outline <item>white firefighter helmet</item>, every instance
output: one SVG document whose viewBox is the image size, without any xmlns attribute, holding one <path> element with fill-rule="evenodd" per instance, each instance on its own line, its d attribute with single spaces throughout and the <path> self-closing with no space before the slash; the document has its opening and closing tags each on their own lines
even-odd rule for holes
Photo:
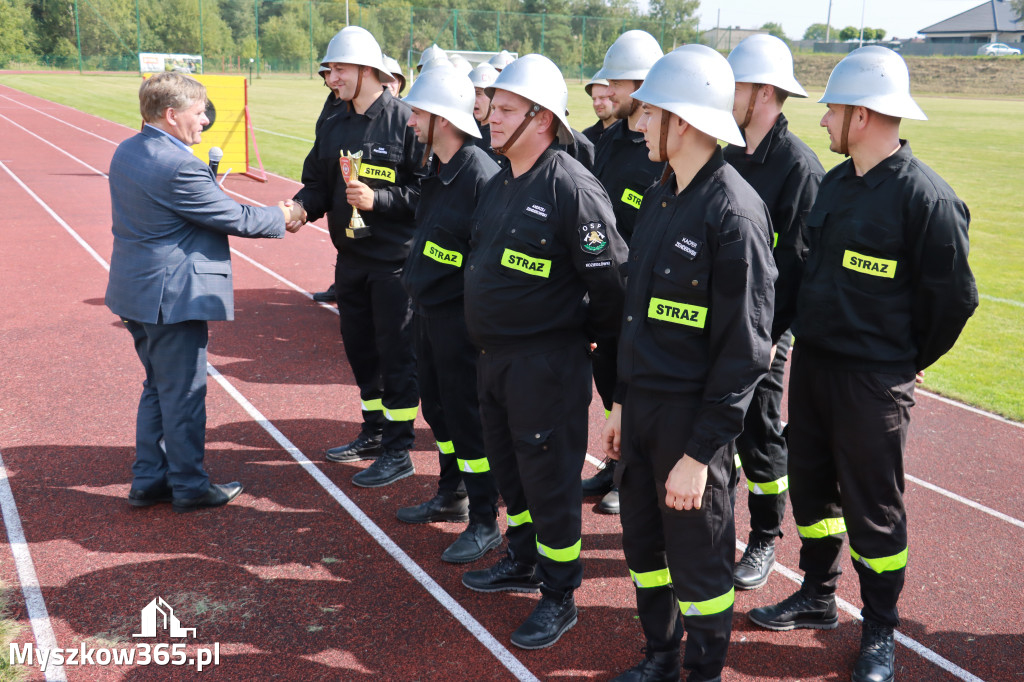
<svg viewBox="0 0 1024 682">
<path fill-rule="evenodd" d="M 404 89 L 406 84 L 406 80 L 400 64 L 392 57 L 384 55 L 383 60 L 385 66 L 389 72 L 400 83 L 399 92 L 400 94 Z"/>
<path fill-rule="evenodd" d="M 593 77 L 608 80 L 644 80 L 652 66 L 664 55 L 658 42 L 650 33 L 640 30 L 629 30 L 620 35 L 607 50 L 602 67 Z"/>
<path fill-rule="evenodd" d="M 502 50 L 502 51 L 492 56 L 487 62 L 497 70 L 500 72 L 517 58 L 506 50 Z"/>
<path fill-rule="evenodd" d="M 548 58 L 538 54 L 528 54 L 513 61 L 500 73 L 494 84 L 486 89 L 487 94 L 493 99 L 495 90 L 506 90 L 522 97 L 539 106 L 552 112 L 558 122 L 558 142 L 567 145 L 575 143 L 566 115 L 568 91 L 565 81 L 558 67 Z"/>
<path fill-rule="evenodd" d="M 865 46 L 855 50 L 841 60 L 832 71 L 820 103 L 861 106 L 888 116 L 921 120 L 928 120 L 926 116 L 910 95 L 909 73 L 906 63 L 898 53 L 880 46 Z"/>
<path fill-rule="evenodd" d="M 585 86 L 585 91 L 588 96 L 592 96 L 592 90 L 594 85 L 598 85 L 609 86 L 608 80 L 601 78 L 597 78 L 596 76 L 591 78 L 589 82 Z"/>
<path fill-rule="evenodd" d="M 473 137 L 481 137 L 478 126 L 473 115 L 475 96 L 475 89 L 469 78 L 449 65 L 424 70 L 414 83 L 404 101 L 412 107 L 443 118 L 460 130 Z"/>
<path fill-rule="evenodd" d="M 689 44 L 676 49 L 663 57 L 655 63 L 640 89 L 632 94 L 632 98 L 675 114 L 701 132 L 736 145 L 745 145 L 744 139 L 733 117 L 732 111 L 735 91 L 735 83 L 732 70 L 726 58 L 712 48 L 696 44 Z"/>
<path fill-rule="evenodd" d="M 354 26 L 348 26 L 336 34 L 329 43 L 324 57 L 321 61 L 321 65 L 333 63 L 343 63 L 371 67 L 376 70 L 381 83 L 388 83 L 395 80 L 383 63 L 383 55 L 378 43 L 371 33 L 362 27 Z"/>
<path fill-rule="evenodd" d="M 728 60 L 737 83 L 746 83 L 771 85 L 797 97 L 808 97 L 806 93 L 794 76 L 792 52 L 783 40 L 768 34 L 755 34 L 744 39 L 729 53 Z"/>
<path fill-rule="evenodd" d="M 455 53 L 449 56 L 449 59 L 454 68 L 462 74 L 467 75 L 474 69 L 472 65 L 463 55 Z"/>
<path fill-rule="evenodd" d="M 416 67 L 417 72 L 420 72 L 424 66 L 434 58 L 440 55 L 447 58 L 447 54 L 435 43 L 433 44 L 422 52 Z"/>
<path fill-rule="evenodd" d="M 486 62 L 480 64 L 471 71 L 469 77 L 476 88 L 485 88 L 490 87 L 494 83 L 498 76 L 498 72 L 493 66 Z"/>
</svg>

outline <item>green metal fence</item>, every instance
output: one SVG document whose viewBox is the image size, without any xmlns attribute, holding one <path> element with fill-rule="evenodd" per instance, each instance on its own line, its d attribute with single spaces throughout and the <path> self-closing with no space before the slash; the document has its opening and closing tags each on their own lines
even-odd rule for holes
<svg viewBox="0 0 1024 682">
<path fill-rule="evenodd" d="M 558 64 L 567 78 L 589 78 L 600 66 L 607 47 L 625 30 L 637 28 L 651 32 L 667 50 L 694 37 L 685 29 L 640 16 L 594 17 L 386 5 L 284 0 L 45 0 L 54 8 L 41 22 L 39 33 L 50 36 L 45 44 L 36 46 L 37 54 L 0 55 L 0 68 L 40 67 L 86 71 L 138 71 L 138 52 L 202 55 L 206 73 L 239 72 L 262 76 L 277 73 L 307 73 L 312 77 L 329 39 L 348 22 L 365 27 L 376 36 L 384 51 L 406 66 L 415 64 L 421 51 L 435 42 L 445 49 L 487 51 L 542 52 Z"/>
</svg>

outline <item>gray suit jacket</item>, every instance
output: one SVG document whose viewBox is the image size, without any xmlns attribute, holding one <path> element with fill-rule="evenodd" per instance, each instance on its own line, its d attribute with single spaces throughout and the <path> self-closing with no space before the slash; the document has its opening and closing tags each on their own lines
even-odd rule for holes
<svg viewBox="0 0 1024 682">
<path fill-rule="evenodd" d="M 172 324 L 188 320 L 233 320 L 233 294 L 228 236 L 282 238 L 285 232 L 285 219 L 278 207 L 253 207 L 240 205 L 221 190 L 207 164 L 162 133 L 148 127 L 119 145 L 113 156 L 109 172 L 114 242 L 105 303 L 116 315 L 139 322 Z"/>
</svg>

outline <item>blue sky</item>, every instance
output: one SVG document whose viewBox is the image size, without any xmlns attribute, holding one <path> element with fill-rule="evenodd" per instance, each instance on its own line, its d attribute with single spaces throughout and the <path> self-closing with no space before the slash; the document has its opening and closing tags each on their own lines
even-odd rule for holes
<svg viewBox="0 0 1024 682">
<path fill-rule="evenodd" d="M 874 28 L 885 28 L 889 37 L 909 38 L 914 36 L 918 30 L 981 4 L 985 0 L 832 0 L 831 26 L 841 28 L 850 25 L 860 27 L 862 8 L 864 12 L 864 25 Z M 742 28 L 756 28 L 770 21 L 781 23 L 788 37 L 799 40 L 808 26 L 813 23 L 825 23 L 830 0 L 702 0 L 698 12 L 700 29 L 704 30 L 716 27 L 721 11 L 721 26 L 738 26 Z"/>
</svg>

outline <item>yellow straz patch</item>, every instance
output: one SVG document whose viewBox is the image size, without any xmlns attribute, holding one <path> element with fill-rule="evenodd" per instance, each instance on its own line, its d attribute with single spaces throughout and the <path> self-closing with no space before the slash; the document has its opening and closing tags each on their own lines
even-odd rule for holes
<svg viewBox="0 0 1024 682">
<path fill-rule="evenodd" d="M 890 278 L 894 278 L 897 265 L 897 261 L 875 258 L 863 255 L 852 251 L 846 250 L 843 257 L 843 267 L 852 270 L 877 277 Z"/>
<path fill-rule="evenodd" d="M 658 298 L 651 298 L 648 310 L 648 318 L 703 329 L 705 325 L 708 311 L 706 307 L 680 303 Z"/>
<path fill-rule="evenodd" d="M 538 277 L 547 278 L 550 276 L 551 264 L 551 260 L 532 258 L 521 253 L 506 248 L 502 256 L 501 263 L 505 267 L 523 272 Z"/>
<path fill-rule="evenodd" d="M 431 241 L 426 241 L 423 254 L 428 257 L 440 263 L 453 266 L 457 268 L 462 266 L 463 255 L 456 251 L 447 250 L 440 247 Z"/>
<path fill-rule="evenodd" d="M 638 209 L 640 208 L 643 196 L 640 194 L 630 189 L 626 188 L 621 197 L 621 201 Z"/>
<path fill-rule="evenodd" d="M 361 177 L 385 180 L 392 183 L 396 183 L 396 171 L 390 168 L 362 163 L 359 168 L 358 175 Z"/>
</svg>

